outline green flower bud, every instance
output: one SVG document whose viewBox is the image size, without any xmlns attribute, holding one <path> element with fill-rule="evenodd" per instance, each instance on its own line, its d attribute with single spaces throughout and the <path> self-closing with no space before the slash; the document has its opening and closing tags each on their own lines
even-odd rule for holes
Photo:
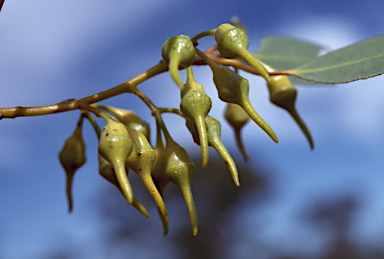
<svg viewBox="0 0 384 259">
<path fill-rule="evenodd" d="M 195 171 L 195 165 L 189 157 L 186 151 L 174 141 L 168 138 L 165 151 L 166 170 L 165 168 L 166 175 L 171 182 L 178 186 L 181 190 L 183 194 L 189 213 L 191 221 L 193 232 L 193 236 L 196 236 L 198 231 L 198 224 L 196 211 L 191 189 L 190 185 L 193 175 Z"/>
<path fill-rule="evenodd" d="M 165 150 L 161 136 L 161 133 L 159 125 L 157 124 L 156 146 L 154 150 L 156 154 L 156 158 L 154 163 L 152 169 L 151 173 L 154 180 L 154 182 L 162 196 L 164 195 L 164 190 L 170 181 L 169 180 L 166 176 L 165 173 L 165 162 L 164 156 Z"/>
<path fill-rule="evenodd" d="M 239 58 L 239 52 L 244 50 L 248 48 L 249 44 L 249 39 L 247 35 L 244 30 L 237 28 L 230 24 L 226 23 L 219 26 L 216 31 L 215 36 L 215 40 L 217 43 L 218 50 L 223 58 Z"/>
<path fill-rule="evenodd" d="M 247 113 L 239 106 L 235 104 L 229 103 L 228 103 L 225 114 L 225 117 L 228 122 L 233 128 L 235 132 L 236 141 L 245 161 L 247 161 L 247 155 L 242 142 L 241 137 L 241 130 L 242 128 L 249 119 L 249 117 Z"/>
<path fill-rule="evenodd" d="M 296 89 L 287 76 L 283 75 L 277 75 L 275 76 L 271 76 L 271 80 L 268 84 L 268 87 L 270 95 L 270 101 L 274 104 L 288 111 L 293 118 L 299 126 L 303 132 L 307 139 L 312 150 L 314 147 L 313 141 L 310 133 L 308 129 L 298 114 L 295 108 L 295 102 L 297 94 L 297 90 Z M 263 65 L 272 72 L 276 70 L 267 65 Z"/>
<path fill-rule="evenodd" d="M 164 196 L 164 190 L 170 181 L 169 180 L 166 176 L 165 173 L 165 165 L 164 154 L 165 150 L 161 136 L 161 132 L 158 123 L 157 125 L 156 146 L 154 150 L 156 155 L 156 158 L 151 171 L 152 177 L 154 182 L 162 197 Z M 164 237 L 168 232 L 168 225 L 165 219 L 159 210 L 160 217 L 162 222 L 163 228 L 164 229 L 163 233 Z"/>
<path fill-rule="evenodd" d="M 77 169 L 81 167 L 86 161 L 85 154 L 85 146 L 84 141 L 82 137 L 82 127 L 83 117 L 81 116 L 78 122 L 75 130 L 72 136 L 67 139 L 59 155 L 60 162 L 64 169 L 66 173 L 66 190 L 69 207 L 69 212 L 71 212 L 73 208 L 72 193 L 72 184 L 74 175 Z"/>
<path fill-rule="evenodd" d="M 120 191 L 123 194 L 122 190 L 116 177 L 114 170 L 112 166 L 109 162 L 99 155 L 99 172 L 102 177 L 117 187 Z M 145 208 L 134 196 L 132 204 L 134 208 L 135 208 L 145 216 L 149 219 L 150 216 L 146 208 Z"/>
<path fill-rule="evenodd" d="M 230 68 L 217 65 L 212 69 L 213 75 L 213 80 L 215 84 L 218 91 L 219 97 L 222 101 L 239 105 L 258 126 L 260 127 L 277 143 L 278 141 L 275 134 L 268 124 L 259 116 L 253 108 L 249 100 L 248 93 L 249 95 L 249 85 L 248 80 L 242 77 L 232 70 Z"/>
<path fill-rule="evenodd" d="M 249 44 L 249 40 L 247 35 L 243 29 L 237 28 L 230 24 L 226 23 L 219 26 L 216 31 L 215 35 L 215 39 L 217 43 L 217 47 L 222 57 L 231 59 L 234 58 L 242 58 L 252 66 L 268 82 L 270 81 L 270 77 L 267 71 L 264 67 L 247 49 Z"/>
<path fill-rule="evenodd" d="M 153 165 L 156 158 L 156 154 L 154 150 L 149 143 L 146 137 L 142 134 L 128 127 L 127 129 L 131 138 L 133 147 L 132 151 L 126 161 L 126 165 L 136 173 L 137 173 L 154 199 L 158 207 L 166 222 L 168 222 L 168 216 L 166 208 L 162 198 L 156 186 L 153 181 L 151 174 L 151 170 Z"/>
<path fill-rule="evenodd" d="M 220 137 L 221 133 L 221 127 L 219 121 L 209 116 L 205 117 L 205 123 L 207 127 L 208 143 L 211 146 L 215 148 L 229 168 L 232 178 L 236 186 L 240 186 L 237 168 L 232 158 L 227 150 L 221 141 Z M 186 123 L 187 127 L 191 133 L 196 143 L 199 144 L 199 136 L 197 133 L 196 125 L 193 120 L 187 118 Z"/>
<path fill-rule="evenodd" d="M 196 52 L 193 43 L 189 37 L 184 35 L 173 37 L 166 40 L 162 47 L 162 56 L 167 65 L 168 64 L 171 75 L 175 82 L 182 88 L 183 83 L 182 83 L 178 72 L 179 68 L 186 68 L 192 65 L 195 59 Z"/>
<path fill-rule="evenodd" d="M 210 97 L 206 94 L 202 85 L 197 83 L 194 78 L 191 67 L 188 67 L 188 79 L 181 92 L 181 96 L 180 109 L 185 116 L 193 120 L 197 126 L 203 158 L 202 167 L 206 166 L 208 162 L 208 143 L 205 122 L 204 120 L 211 108 L 212 103 Z"/>
<path fill-rule="evenodd" d="M 145 135 L 148 140 L 149 140 L 150 136 L 150 128 L 149 124 L 137 116 L 135 112 L 129 110 L 121 109 L 109 106 L 99 105 L 93 105 L 94 107 L 102 109 L 107 111 L 111 113 L 116 116 L 119 121 L 125 125 Z"/>
<path fill-rule="evenodd" d="M 132 205 L 134 196 L 133 195 L 131 186 L 128 179 L 125 167 L 125 162 L 130 154 L 132 150 L 132 144 L 131 139 L 127 130 L 123 124 L 107 117 L 106 116 L 107 125 L 103 129 L 100 138 L 98 149 L 99 154 L 111 164 L 114 170 L 117 179 L 125 197 L 130 205 L 131 203 Z"/>
</svg>

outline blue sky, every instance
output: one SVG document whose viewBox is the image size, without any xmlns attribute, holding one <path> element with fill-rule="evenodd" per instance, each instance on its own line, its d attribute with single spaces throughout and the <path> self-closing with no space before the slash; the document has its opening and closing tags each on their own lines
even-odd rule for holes
<svg viewBox="0 0 384 259">
<path fill-rule="evenodd" d="M 200 32 L 214 28 L 236 15 L 248 27 L 251 51 L 256 51 L 261 38 L 273 35 L 283 35 L 313 42 L 331 50 L 382 34 L 384 27 L 382 12 L 384 3 L 380 1 L 351 2 L 347 5 L 342 0 L 328 1 L 204 1 L 144 0 L 133 4 L 126 1 L 92 1 L 92 4 L 78 1 L 40 1 L 36 3 L 15 0 L 6 1 L 0 14 L 0 49 L 1 107 L 48 105 L 70 98 L 80 98 L 118 85 L 157 63 L 161 57 L 161 46 L 167 38 L 181 34 L 192 36 Z M 250 164 L 261 162 L 272 171 L 271 183 L 276 192 L 274 201 L 264 204 L 258 204 L 238 216 L 237 223 L 251 222 L 256 217 L 264 222 L 261 242 L 267 247 L 278 248 L 293 256 L 307 240 L 307 254 L 318 251 L 325 245 L 321 237 L 313 236 L 313 232 L 296 219 L 297 212 L 323 199 L 336 199 L 349 195 L 356 196 L 362 204 L 354 215 L 350 237 L 353 241 L 379 248 L 384 237 L 384 190 L 383 132 L 384 128 L 382 90 L 384 79 L 379 77 L 338 86 L 298 86 L 297 108 L 310 130 L 315 142 L 315 149 L 310 151 L 304 137 L 285 111 L 274 107 L 269 103 L 266 88 L 262 80 L 244 73 L 251 83 L 251 101 L 258 112 L 274 130 L 281 143 L 275 144 L 255 125 L 249 123 L 243 131 L 246 148 L 256 159 L 251 159 Z M 105 258 L 97 245 L 100 241 L 97 235 L 100 227 L 91 201 L 104 181 L 98 176 L 97 141 L 89 125 L 85 125 L 84 132 L 87 149 L 87 163 L 76 175 L 74 186 L 75 207 L 72 214 L 68 216 L 64 190 L 64 174 L 57 157 L 65 139 L 72 133 L 78 116 L 77 112 L 31 118 L 4 119 L 0 121 L 1 142 L 0 159 L 0 258 L 40 258 L 47 246 L 60 250 L 66 249 L 60 244 L 85 247 L 86 257 Z M 139 88 L 160 106 L 178 107 L 179 93 L 168 75 L 164 74 L 146 82 Z M 103 103 L 135 110 L 137 114 L 154 124 L 149 111 L 136 96 L 122 95 Z M 211 80 L 211 72 L 205 68 L 197 68 L 195 78 L 202 83 L 213 100 L 212 114 L 219 119 L 222 115 L 224 105 L 218 101 Z M 177 127 L 171 128 L 171 135 L 191 153 L 200 150 L 185 134 L 183 119 L 165 115 L 166 123 L 175 123 Z M 222 119 L 223 141 L 228 146 L 236 161 L 242 163 L 230 129 Z M 207 47 L 213 44 L 213 39 L 203 39 L 201 45 Z M 243 237 L 252 237 L 252 228 L 244 230 Z"/>
</svg>

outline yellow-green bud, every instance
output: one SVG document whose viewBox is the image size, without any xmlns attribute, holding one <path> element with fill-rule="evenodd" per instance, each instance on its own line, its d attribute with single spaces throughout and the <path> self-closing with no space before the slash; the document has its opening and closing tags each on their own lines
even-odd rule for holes
<svg viewBox="0 0 384 259">
<path fill-rule="evenodd" d="M 195 58 L 196 52 L 193 43 L 189 37 L 184 35 L 173 37 L 166 40 L 162 47 L 162 56 L 164 60 L 169 67 L 170 72 L 172 77 L 179 86 L 182 87 L 183 83 L 182 83 L 178 72 L 179 68 L 186 68 L 193 64 Z"/>
<path fill-rule="evenodd" d="M 249 40 L 248 36 L 245 31 L 234 26 L 230 24 L 226 23 L 219 26 L 216 31 L 215 36 L 215 40 L 217 43 L 218 50 L 223 58 L 239 58 L 239 52 L 244 50 L 248 48 L 249 44 Z"/>
<path fill-rule="evenodd" d="M 175 142 L 172 140 L 168 140 L 165 151 L 165 158 L 166 164 L 165 169 L 166 175 L 171 182 L 178 186 L 181 190 L 183 194 L 189 213 L 191 221 L 193 232 L 193 236 L 196 236 L 198 231 L 198 224 L 196 211 L 191 189 L 190 185 L 193 175 L 195 171 L 195 166 L 185 150 Z"/>
<path fill-rule="evenodd" d="M 268 124 L 259 116 L 253 108 L 249 100 L 248 93 L 249 95 L 249 85 L 248 80 L 244 78 L 239 75 L 234 71 L 227 67 L 219 66 L 212 70 L 213 74 L 213 80 L 217 88 L 219 97 L 222 101 L 239 105 L 259 127 L 260 127 L 277 143 L 278 141 L 275 134 Z"/>
<path fill-rule="evenodd" d="M 244 125 L 248 122 L 249 118 L 248 114 L 239 106 L 236 104 L 228 103 L 225 113 L 225 117 L 229 124 L 233 127 L 235 134 L 237 144 L 242 154 L 245 161 L 247 161 L 247 155 L 243 145 L 243 143 L 241 139 L 241 130 Z"/>
<path fill-rule="evenodd" d="M 162 197 L 163 197 L 165 188 L 168 184 L 170 182 L 168 178 L 166 177 L 165 172 L 165 165 L 164 154 L 165 150 L 162 139 L 161 135 L 161 131 L 159 125 L 157 124 L 156 146 L 154 150 L 156 154 L 156 158 L 151 171 L 152 177 L 154 182 Z M 160 217 L 162 222 L 163 228 L 164 229 L 163 233 L 164 237 L 168 232 L 168 226 L 166 221 L 164 217 L 159 210 Z"/>
<path fill-rule="evenodd" d="M 271 76 L 271 80 L 268 84 L 268 87 L 270 95 L 270 101 L 274 104 L 288 111 L 293 118 L 299 126 L 303 132 L 307 139 L 312 150 L 314 146 L 311 135 L 308 129 L 298 114 L 295 107 L 295 103 L 297 94 L 297 90 L 286 75 L 277 75 L 275 76 Z M 276 71 L 271 67 L 264 64 L 267 70 L 271 72 Z"/>
<path fill-rule="evenodd" d="M 181 96 L 180 109 L 186 117 L 192 119 L 196 123 L 201 145 L 203 161 L 202 163 L 202 167 L 206 167 L 208 160 L 208 144 L 207 137 L 206 128 L 204 120 L 211 108 L 212 103 L 210 98 L 205 92 L 203 87 L 194 80 L 191 68 L 188 68 L 188 79 L 181 92 Z"/>
<path fill-rule="evenodd" d="M 168 222 L 168 216 L 166 208 L 162 198 L 156 186 L 153 181 L 151 174 L 151 170 L 153 165 L 156 158 L 156 154 L 154 150 L 149 143 L 146 137 L 142 134 L 128 127 L 127 129 L 131 138 L 133 147 L 132 151 L 126 161 L 126 165 L 136 173 L 137 173 L 142 180 L 146 187 L 149 192 L 154 199 L 158 207 L 166 222 Z"/>
<path fill-rule="evenodd" d="M 130 110 L 127 110 L 113 107 L 109 106 L 99 105 L 93 105 L 94 107 L 102 109 L 107 111 L 111 113 L 116 116 L 119 121 L 125 125 L 145 135 L 148 140 L 150 139 L 150 128 L 149 124 L 136 115 L 136 113 Z"/>
<path fill-rule="evenodd" d="M 134 196 L 133 195 L 131 186 L 128 179 L 125 167 L 125 162 L 130 154 L 132 150 L 132 144 L 131 139 L 127 130 L 123 124 L 107 117 L 107 125 L 103 129 L 100 138 L 98 149 L 99 154 L 110 163 L 112 164 L 114 171 L 118 181 L 123 193 L 129 204 L 132 204 Z"/>
<path fill-rule="evenodd" d="M 267 71 L 264 67 L 247 49 L 249 44 L 249 40 L 247 35 L 243 29 L 237 28 L 230 24 L 226 23 L 219 26 L 216 31 L 215 35 L 215 39 L 217 43 L 217 47 L 219 52 L 222 57 L 231 59 L 234 58 L 242 58 L 247 62 L 263 77 L 269 83 L 270 77 Z"/>
<path fill-rule="evenodd" d="M 235 164 L 232 158 L 227 150 L 221 141 L 220 137 L 221 133 L 221 127 L 219 121 L 209 116 L 205 117 L 205 123 L 207 128 L 208 144 L 216 149 L 216 150 L 220 155 L 229 168 L 232 178 L 236 186 L 240 185 L 239 181 L 238 172 Z M 186 123 L 187 127 L 191 133 L 195 142 L 199 145 L 199 137 L 197 131 L 196 125 L 193 120 L 187 118 Z"/>
<path fill-rule="evenodd" d="M 80 117 L 75 130 L 72 136 L 67 139 L 59 155 L 60 162 L 64 169 L 66 173 L 66 190 L 69 208 L 69 212 L 71 212 L 73 208 L 72 192 L 72 188 L 73 178 L 76 171 L 79 168 L 86 162 L 85 153 L 85 146 L 84 141 L 82 137 L 82 127 L 83 117 Z"/>
</svg>

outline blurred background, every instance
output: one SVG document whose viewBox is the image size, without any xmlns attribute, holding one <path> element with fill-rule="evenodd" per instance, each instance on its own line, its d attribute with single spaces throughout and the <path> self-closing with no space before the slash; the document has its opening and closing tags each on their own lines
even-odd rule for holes
<svg viewBox="0 0 384 259">
<path fill-rule="evenodd" d="M 235 187 L 226 166 L 214 150 L 210 148 L 210 161 L 206 168 L 200 170 L 201 158 L 199 148 L 192 140 L 181 119 L 174 115 L 164 115 L 164 119 L 174 139 L 188 151 L 198 167 L 192 183 L 199 223 L 199 235 L 193 238 L 187 210 L 180 191 L 172 185 L 165 190 L 165 201 L 169 214 L 169 235 L 163 238 L 162 226 L 154 203 L 136 175 L 130 174 L 135 194 L 151 213 L 148 220 L 126 203 L 116 188 L 98 175 L 97 140 L 89 123 L 85 122 L 83 132 L 87 150 L 87 163 L 76 173 L 73 186 L 74 212 L 68 215 L 65 191 L 65 174 L 57 158 L 66 138 L 73 133 L 79 115 L 78 111 L 46 116 L 0 120 L 0 258 L 47 258 L 51 259 L 100 258 L 384 258 L 384 161 L 383 76 L 341 85 L 298 85 L 297 109 L 309 128 L 315 141 L 315 149 L 311 151 L 302 133 L 287 112 L 270 104 L 266 84 L 256 76 L 242 73 L 250 82 L 252 105 L 277 134 L 279 144 L 273 143 L 265 133 L 251 122 L 241 131 L 250 160 L 246 164 L 238 151 L 232 130 L 225 121 L 223 114 L 225 105 L 218 100 L 210 71 L 206 66 L 194 69 L 196 80 L 203 85 L 213 101 L 212 115 L 221 121 L 223 141 L 238 165 L 241 187 Z M 236 15 L 247 28 L 250 39 L 250 51 L 256 52 L 263 37 L 276 35 L 291 37 L 320 45 L 329 51 L 372 37 L 381 35 L 384 28 L 383 1 L 299 1 L 213 1 L 209 0 L 181 1 L 170 0 L 116 1 L 37 1 L 6 0 L 0 15 L 0 107 L 47 105 L 71 98 L 81 98 L 113 87 L 152 67 L 161 59 L 161 46 L 167 38 L 182 34 L 193 36 L 200 32 L 215 28 Z M 168 74 L 161 74 L 138 87 L 159 107 L 179 107 L 180 93 Z M 133 110 L 152 125 L 152 142 L 155 138 L 154 120 L 149 110 L 136 96 L 122 95 L 101 103 Z M 213 37 L 200 40 L 201 50 L 214 44 Z"/>
</svg>

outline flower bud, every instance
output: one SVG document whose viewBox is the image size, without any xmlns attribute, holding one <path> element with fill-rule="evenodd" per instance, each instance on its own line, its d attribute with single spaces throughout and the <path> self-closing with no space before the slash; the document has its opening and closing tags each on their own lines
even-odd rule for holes
<svg viewBox="0 0 384 259">
<path fill-rule="evenodd" d="M 209 145 L 215 148 L 229 168 L 232 178 L 236 186 L 240 185 L 239 181 L 238 172 L 235 164 L 232 158 L 225 147 L 221 141 L 220 137 L 221 133 L 221 127 L 219 121 L 209 116 L 205 117 L 205 123 L 207 127 L 207 131 L 208 141 Z M 199 137 L 197 133 L 196 125 L 191 119 L 187 119 L 186 122 L 187 127 L 191 133 L 196 143 L 199 144 Z"/>
<path fill-rule="evenodd" d="M 170 181 L 169 180 L 166 176 L 165 173 L 165 168 L 164 151 L 165 151 L 163 143 L 161 136 L 161 131 L 159 125 L 157 124 L 156 146 L 154 150 L 156 155 L 156 158 L 151 171 L 152 177 L 154 182 L 162 197 L 164 196 L 164 190 Z M 164 237 L 168 232 L 168 226 L 166 221 L 164 217 L 159 210 L 160 217 L 162 222 L 163 228 L 164 229 L 163 233 Z"/>
<path fill-rule="evenodd" d="M 215 40 L 217 43 L 218 50 L 223 58 L 239 58 L 239 52 L 243 50 L 248 48 L 249 44 L 249 39 L 247 35 L 244 30 L 237 28 L 230 24 L 226 23 L 219 26 L 216 31 L 215 36 Z"/>
<path fill-rule="evenodd" d="M 99 174 L 105 179 L 117 187 L 123 195 L 122 189 L 121 189 L 115 174 L 112 166 L 109 162 L 99 155 Z M 146 208 L 134 197 L 133 200 L 132 204 L 134 208 L 135 208 L 145 216 L 149 219 L 150 216 Z"/>
<path fill-rule="evenodd" d="M 69 212 L 71 212 L 73 207 L 72 194 L 72 185 L 74 174 L 78 168 L 79 168 L 86 162 L 85 153 L 85 146 L 84 141 L 82 137 L 82 127 L 83 117 L 81 116 L 78 122 L 75 130 L 72 136 L 67 139 L 59 155 L 60 162 L 64 169 L 66 173 L 66 190 L 69 207 Z"/>
<path fill-rule="evenodd" d="M 151 170 L 153 165 L 156 158 L 156 154 L 154 150 L 149 143 L 146 137 L 142 134 L 128 127 L 127 129 L 131 138 L 133 148 L 131 153 L 126 161 L 126 165 L 136 173 L 137 173 L 154 199 L 158 207 L 166 222 L 168 222 L 168 215 L 162 198 L 156 186 L 153 181 L 151 174 Z"/>
<path fill-rule="evenodd" d="M 229 103 L 228 103 L 225 114 L 225 117 L 228 122 L 233 128 L 235 132 L 236 141 L 245 161 L 247 161 L 247 155 L 242 142 L 241 137 L 241 130 L 242 128 L 249 119 L 249 117 L 247 113 L 239 106 L 235 104 Z"/>
<path fill-rule="evenodd" d="M 247 49 L 249 44 L 249 40 L 247 35 L 245 31 L 230 24 L 226 23 L 219 26 L 216 31 L 215 35 L 215 39 L 217 43 L 217 47 L 219 52 L 222 57 L 231 59 L 234 58 L 241 58 L 248 62 L 252 67 L 258 71 L 261 76 L 264 77 L 267 82 L 269 83 L 270 77 L 267 71 L 264 67 Z"/>
<path fill-rule="evenodd" d="M 249 85 L 248 80 L 242 77 L 229 68 L 218 65 L 212 70 L 213 74 L 213 80 L 215 84 L 218 91 L 219 97 L 222 101 L 239 105 L 258 126 L 260 127 L 277 143 L 278 141 L 274 132 L 269 126 L 256 112 L 253 108 L 249 100 L 248 93 L 249 95 Z"/>
<path fill-rule="evenodd" d="M 165 162 L 164 156 L 165 150 L 161 136 L 161 131 L 159 125 L 157 124 L 156 146 L 154 150 L 156 154 L 156 158 L 152 168 L 151 174 L 155 184 L 157 187 L 159 191 L 162 196 L 164 195 L 164 190 L 170 181 L 169 180 L 166 176 L 165 171 Z"/>
<path fill-rule="evenodd" d="M 195 171 L 195 165 L 189 157 L 186 151 L 174 141 L 168 138 L 166 146 L 165 153 L 166 168 L 165 166 L 166 175 L 171 182 L 178 186 L 181 190 L 183 194 L 189 213 L 191 221 L 193 232 L 193 236 L 196 236 L 198 231 L 198 224 L 196 211 L 191 189 L 190 185 L 193 175 Z"/>
<path fill-rule="evenodd" d="M 190 38 L 184 35 L 173 37 L 166 40 L 162 47 L 162 56 L 167 65 L 168 64 L 171 75 L 175 82 L 182 88 L 182 83 L 178 72 L 179 68 L 186 68 L 193 64 L 195 58 L 196 52 L 193 44 Z"/>
<path fill-rule="evenodd" d="M 121 109 L 109 106 L 99 105 L 92 105 L 95 107 L 100 108 L 109 112 L 116 116 L 119 121 L 125 125 L 145 135 L 148 140 L 149 140 L 150 136 L 150 128 L 149 124 L 137 116 L 135 112 L 129 110 Z"/>
<path fill-rule="evenodd" d="M 310 133 L 308 129 L 298 114 L 295 108 L 295 102 L 297 94 L 297 90 L 286 75 L 277 75 L 275 76 L 271 76 L 271 80 L 268 84 L 268 87 L 270 95 L 270 101 L 274 104 L 288 111 L 293 118 L 299 126 L 303 132 L 307 139 L 312 150 L 314 146 L 313 141 Z M 263 65 L 271 72 L 275 71 L 273 68 L 267 65 Z"/>
<path fill-rule="evenodd" d="M 185 116 L 193 120 L 197 126 L 203 158 L 202 167 L 206 167 L 208 160 L 208 145 L 206 129 L 205 122 L 204 120 L 211 108 L 212 103 L 210 97 L 206 94 L 202 85 L 196 82 L 193 76 L 192 69 L 188 67 L 188 79 L 181 92 L 181 96 L 180 109 Z"/>
<path fill-rule="evenodd" d="M 132 144 L 131 139 L 127 130 L 123 124 L 107 117 L 106 116 L 107 125 L 103 129 L 100 138 L 98 149 L 99 154 L 111 164 L 114 170 L 116 177 L 124 195 L 130 205 L 131 203 L 132 205 L 134 196 L 133 195 L 131 186 L 128 179 L 125 167 L 125 162 L 130 154 L 132 150 Z"/>
</svg>

